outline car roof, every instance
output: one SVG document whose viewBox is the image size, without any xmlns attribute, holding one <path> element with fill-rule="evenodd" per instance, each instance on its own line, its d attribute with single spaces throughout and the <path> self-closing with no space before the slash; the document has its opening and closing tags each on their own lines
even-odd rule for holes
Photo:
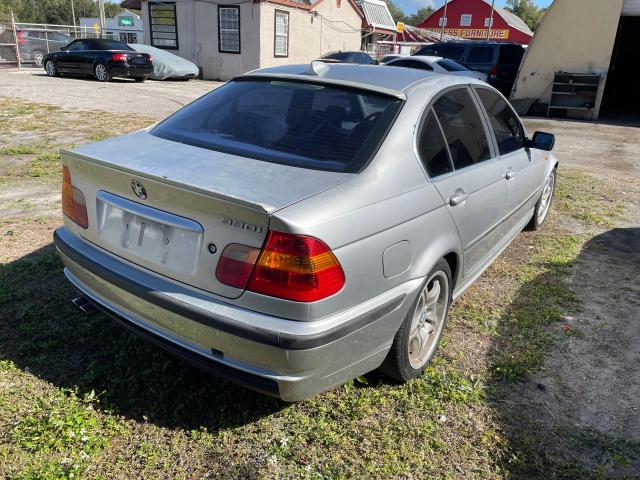
<svg viewBox="0 0 640 480">
<path fill-rule="evenodd" d="M 235 78 L 245 78 L 249 77 L 298 80 L 339 85 L 369 90 L 405 99 L 405 93 L 413 84 L 443 78 L 443 76 L 432 72 L 416 69 L 400 69 L 396 67 L 380 65 L 332 64 L 318 62 L 328 67 L 323 74 L 312 73 L 310 64 L 302 64 L 273 67 L 257 70 L 241 75 Z M 451 76 L 452 83 L 468 83 L 474 79 Z"/>
</svg>

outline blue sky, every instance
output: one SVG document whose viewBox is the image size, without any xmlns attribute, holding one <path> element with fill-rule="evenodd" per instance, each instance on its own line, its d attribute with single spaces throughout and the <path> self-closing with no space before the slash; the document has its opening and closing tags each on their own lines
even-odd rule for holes
<svg viewBox="0 0 640 480">
<path fill-rule="evenodd" d="M 438 8 L 444 5 L 444 0 L 394 0 L 394 3 L 407 14 L 415 13 L 420 8 L 426 6 L 430 6 L 434 8 Z M 553 0 L 532 0 L 539 7 L 547 7 Z M 506 4 L 506 0 L 496 0 L 496 6 L 502 7 Z"/>
</svg>

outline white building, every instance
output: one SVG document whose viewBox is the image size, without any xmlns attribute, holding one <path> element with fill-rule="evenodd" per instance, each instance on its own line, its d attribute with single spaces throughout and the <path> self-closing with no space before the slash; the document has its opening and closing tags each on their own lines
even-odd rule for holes
<svg viewBox="0 0 640 480">
<path fill-rule="evenodd" d="M 105 28 L 102 36 L 106 38 L 117 40 L 127 43 L 144 43 L 144 33 L 143 22 L 141 17 L 127 10 L 123 10 L 118 16 L 111 18 L 107 18 Z M 96 36 L 100 36 L 100 18 L 80 18 L 80 26 L 87 28 L 88 32 L 92 30 L 95 32 Z"/>
</svg>

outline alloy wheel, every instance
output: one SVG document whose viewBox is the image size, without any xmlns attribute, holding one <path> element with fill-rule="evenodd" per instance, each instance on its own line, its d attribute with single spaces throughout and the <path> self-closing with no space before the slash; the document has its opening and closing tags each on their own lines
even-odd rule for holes
<svg viewBox="0 0 640 480">
<path fill-rule="evenodd" d="M 434 273 L 425 285 L 419 296 L 414 312 L 409 333 L 408 349 L 409 363 L 413 369 L 419 370 L 428 362 L 437 346 L 440 335 L 444 325 L 449 299 L 449 284 L 447 276 L 444 272 L 439 271 Z"/>
<path fill-rule="evenodd" d="M 35 52 L 33 55 L 33 59 L 35 64 L 37 67 L 41 67 L 42 65 L 42 61 L 44 56 L 42 52 Z"/>
<path fill-rule="evenodd" d="M 54 76 L 56 73 L 56 68 L 54 63 L 52 60 L 48 60 L 45 65 L 45 67 L 46 71 L 49 76 Z"/>
<path fill-rule="evenodd" d="M 538 224 L 542 224 L 547 216 L 552 200 L 554 190 L 555 180 L 555 172 L 552 172 L 547 179 L 543 188 L 542 193 L 540 200 L 540 204 L 538 210 L 538 219 L 537 217 Z"/>
<path fill-rule="evenodd" d="M 101 64 L 97 64 L 95 68 L 95 74 L 96 78 L 100 81 L 105 81 L 107 78 L 107 70 L 105 66 Z"/>
</svg>

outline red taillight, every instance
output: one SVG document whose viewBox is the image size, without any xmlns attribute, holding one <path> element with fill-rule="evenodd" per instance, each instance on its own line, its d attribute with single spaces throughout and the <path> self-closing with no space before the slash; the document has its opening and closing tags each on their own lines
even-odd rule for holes
<svg viewBox="0 0 640 480">
<path fill-rule="evenodd" d="M 64 215 L 65 215 L 85 230 L 89 225 L 85 199 L 83 193 L 78 189 L 72 185 L 70 173 L 67 166 L 63 166 L 62 199 L 62 207 Z"/>
<path fill-rule="evenodd" d="M 120 62 L 121 61 L 126 61 L 127 59 L 127 58 L 126 54 L 122 53 L 116 53 L 112 55 L 112 60 Z"/>
<path fill-rule="evenodd" d="M 228 244 L 225 248 L 217 265 L 216 270 L 216 277 L 220 282 L 237 288 L 244 289 L 250 276 L 259 253 L 260 249 L 239 244 Z"/>
<path fill-rule="evenodd" d="M 25 31 L 19 31 L 17 34 L 17 40 L 20 45 L 27 45 L 27 43 L 25 39 L 24 38 Z"/>
<path fill-rule="evenodd" d="M 341 290 L 344 285 L 345 279 L 343 271 L 339 263 L 327 245 L 321 241 L 313 237 L 269 231 L 266 243 L 259 256 L 248 283 L 247 289 L 254 292 L 295 301 L 308 302 L 316 301 L 327 297 Z"/>
<path fill-rule="evenodd" d="M 499 69 L 498 65 L 494 65 L 491 70 L 490 73 L 490 78 L 497 78 L 499 74 Z"/>
<path fill-rule="evenodd" d="M 151 63 L 152 61 L 152 56 L 150 55 L 148 55 L 148 63 Z"/>
</svg>

